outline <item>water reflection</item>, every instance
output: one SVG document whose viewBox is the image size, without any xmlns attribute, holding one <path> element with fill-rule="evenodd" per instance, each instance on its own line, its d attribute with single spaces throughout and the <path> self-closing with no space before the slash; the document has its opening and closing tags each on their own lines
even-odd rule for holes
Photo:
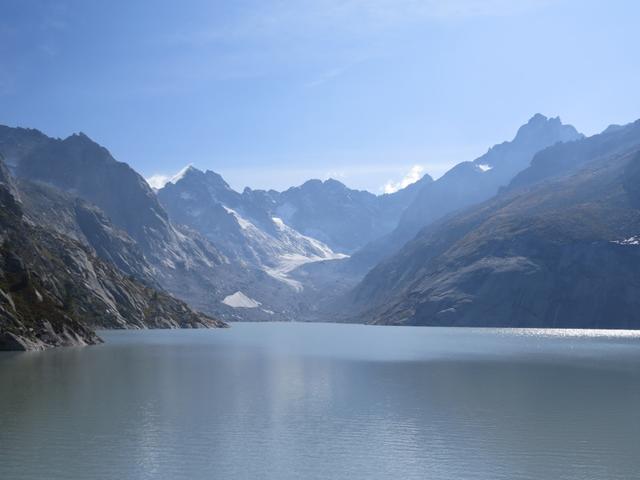
<svg viewBox="0 0 640 480">
<path fill-rule="evenodd" d="M 632 479 L 640 466 L 638 440 L 640 433 L 640 342 L 636 335 L 573 334 L 521 331 L 389 328 L 333 325 L 243 324 L 226 331 L 107 332 L 104 346 L 25 354 L 2 354 L 0 363 L 0 478 L 23 479 L 208 479 L 212 478 L 335 479 L 467 479 Z"/>
</svg>

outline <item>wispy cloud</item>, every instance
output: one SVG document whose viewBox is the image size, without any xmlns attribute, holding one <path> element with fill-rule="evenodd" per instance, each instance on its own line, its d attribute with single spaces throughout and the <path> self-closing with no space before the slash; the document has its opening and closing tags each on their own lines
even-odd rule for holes
<svg viewBox="0 0 640 480">
<path fill-rule="evenodd" d="M 406 174 L 400 181 L 389 181 L 385 184 L 383 188 L 383 192 L 387 194 L 394 193 L 416 182 L 421 179 L 426 169 L 421 165 L 414 165 Z"/>
<path fill-rule="evenodd" d="M 347 31 L 360 33 L 375 32 L 381 29 L 403 28 L 408 25 L 431 20 L 440 21 L 472 17 L 493 16 L 508 16 L 519 15 L 563 0 L 301 0 L 297 2 L 266 1 L 253 6 L 251 10 L 241 10 L 235 17 L 218 24 L 210 25 L 204 28 L 172 33 L 168 37 L 170 41 L 182 44 L 200 45 L 214 42 L 295 34 L 314 35 L 320 30 L 330 30 L 334 33 Z"/>
<path fill-rule="evenodd" d="M 317 87 L 342 75 L 343 75 L 347 68 L 336 68 L 328 70 L 320 75 L 315 79 L 306 83 L 305 86 L 308 88 L 313 88 Z"/>
</svg>

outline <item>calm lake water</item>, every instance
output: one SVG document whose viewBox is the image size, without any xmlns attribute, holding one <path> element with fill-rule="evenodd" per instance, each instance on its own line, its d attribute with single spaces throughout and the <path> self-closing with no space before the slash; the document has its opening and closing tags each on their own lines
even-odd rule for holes
<svg viewBox="0 0 640 480">
<path fill-rule="evenodd" d="M 207 480 L 248 479 L 367 479 L 494 480 L 635 479 L 640 475 L 640 334 L 628 332 L 457 329 L 273 323 L 269 324 L 236 324 L 229 330 L 102 332 L 106 345 L 32 353 L 4 353 L 0 355 L 0 478 L 8 480 L 171 479 Z"/>
</svg>

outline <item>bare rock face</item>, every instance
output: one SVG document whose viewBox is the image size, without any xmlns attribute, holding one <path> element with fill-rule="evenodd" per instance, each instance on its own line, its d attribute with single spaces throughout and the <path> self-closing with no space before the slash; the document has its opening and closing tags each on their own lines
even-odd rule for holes
<svg viewBox="0 0 640 480">
<path fill-rule="evenodd" d="M 99 258 L 114 265 L 124 273 L 133 277 L 150 286 L 158 286 L 153 274 L 153 269 L 136 243 L 128 234 L 114 225 L 102 210 L 86 201 L 46 184 L 17 179 L 15 183 L 22 202 L 25 218 L 31 222 L 68 237 L 92 248 Z"/>
<path fill-rule="evenodd" d="M 114 265 L 97 257 L 93 249 L 59 232 L 34 223 L 24 216 L 23 204 L 17 197 L 18 193 L 25 199 L 24 192 L 19 192 L 4 165 L 0 161 L 0 350 L 30 350 L 58 346 L 85 345 L 101 342 L 92 328 L 147 328 L 220 327 L 226 324 L 193 311 L 184 303 L 126 274 Z"/>
</svg>

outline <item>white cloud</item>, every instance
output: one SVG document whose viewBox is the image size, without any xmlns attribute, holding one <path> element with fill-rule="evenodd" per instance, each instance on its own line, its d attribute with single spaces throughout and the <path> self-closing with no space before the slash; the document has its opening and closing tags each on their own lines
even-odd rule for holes
<svg viewBox="0 0 640 480">
<path fill-rule="evenodd" d="M 151 188 L 156 189 L 160 189 L 166 185 L 172 177 L 172 175 L 155 174 L 145 179 Z"/>
<path fill-rule="evenodd" d="M 390 180 L 384 185 L 383 190 L 387 194 L 394 193 L 416 182 L 422 178 L 425 168 L 421 165 L 414 165 L 404 177 L 400 181 L 396 182 Z"/>
</svg>

